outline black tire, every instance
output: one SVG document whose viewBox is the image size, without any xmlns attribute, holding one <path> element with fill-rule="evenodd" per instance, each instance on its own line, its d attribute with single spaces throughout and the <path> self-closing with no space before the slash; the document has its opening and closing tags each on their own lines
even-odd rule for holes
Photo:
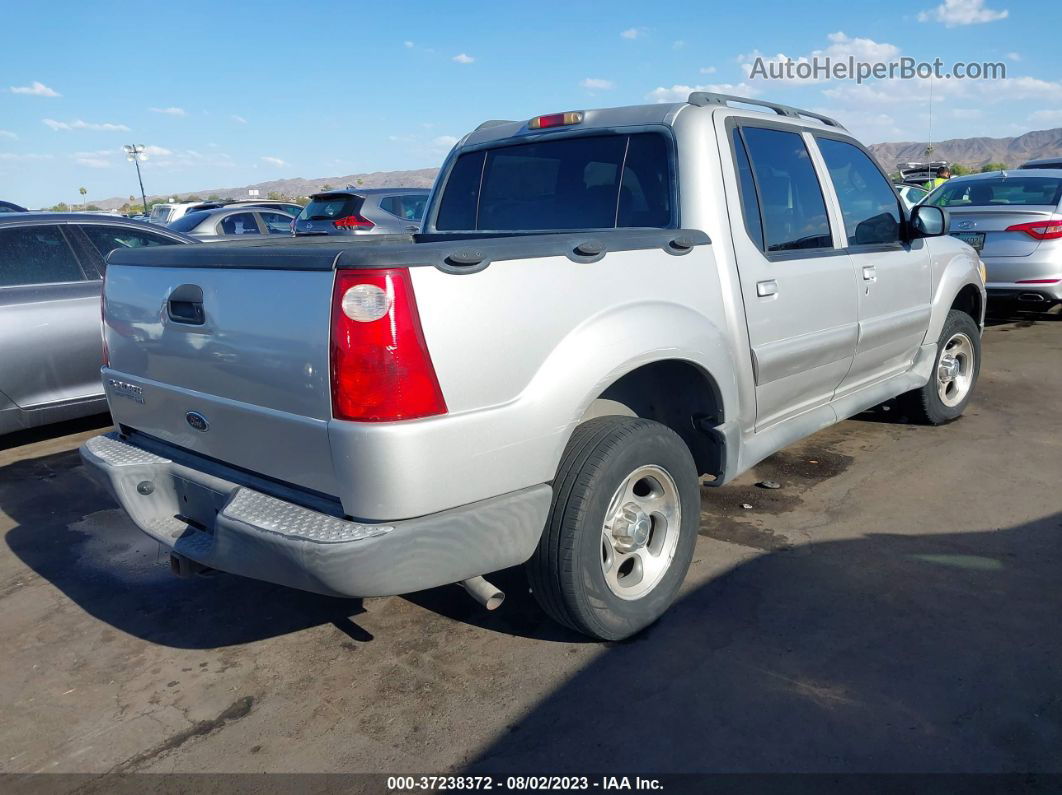
<svg viewBox="0 0 1062 795">
<path fill-rule="evenodd" d="M 599 640 L 618 640 L 626 638 L 654 622 L 671 605 L 688 570 L 696 541 L 700 511 L 699 478 L 688 447 L 674 431 L 659 423 L 637 418 L 610 416 L 592 419 L 578 426 L 564 451 L 553 486 L 553 498 L 548 521 L 535 553 L 526 565 L 533 594 L 545 612 L 559 623 Z M 649 592 L 634 600 L 617 597 L 606 581 L 602 563 L 602 530 L 610 504 L 620 485 L 641 466 L 661 467 L 673 480 L 680 510 L 677 544 L 670 562 Z"/>
<path fill-rule="evenodd" d="M 969 314 L 958 310 L 950 310 L 939 338 L 937 355 L 929 382 L 921 388 L 904 394 L 900 399 L 901 406 L 912 421 L 924 424 L 939 425 L 953 421 L 962 415 L 975 389 L 981 362 L 981 341 L 980 330 Z M 945 351 L 945 345 L 957 334 L 963 334 L 971 341 L 973 351 L 972 378 L 963 398 L 954 405 L 947 405 L 942 399 L 939 393 L 938 369 Z"/>
</svg>

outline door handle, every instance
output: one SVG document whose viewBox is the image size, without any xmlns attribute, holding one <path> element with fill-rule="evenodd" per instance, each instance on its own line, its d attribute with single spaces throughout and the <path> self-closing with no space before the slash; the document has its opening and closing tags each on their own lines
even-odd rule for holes
<svg viewBox="0 0 1062 795">
<path fill-rule="evenodd" d="M 864 281 L 875 282 L 877 278 L 876 274 L 876 270 L 875 266 L 864 266 L 862 270 L 862 276 Z"/>
<path fill-rule="evenodd" d="M 764 280 L 766 281 L 761 281 L 756 284 L 756 292 L 758 297 L 768 297 L 777 294 L 778 290 L 778 286 L 776 280 Z"/>
<path fill-rule="evenodd" d="M 201 287 L 191 284 L 185 284 L 173 289 L 167 300 L 167 314 L 170 320 L 178 323 L 190 325 L 204 325 L 205 317 L 203 307 L 203 293 Z"/>
</svg>

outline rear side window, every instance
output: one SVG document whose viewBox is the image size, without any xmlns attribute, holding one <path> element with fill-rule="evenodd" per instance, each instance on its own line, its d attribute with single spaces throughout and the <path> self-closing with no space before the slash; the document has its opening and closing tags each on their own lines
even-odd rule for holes
<svg viewBox="0 0 1062 795">
<path fill-rule="evenodd" d="M 822 191 L 802 137 L 797 133 L 767 128 L 745 127 L 743 133 L 759 193 L 767 252 L 775 252 L 832 247 L 832 239 Z"/>
<path fill-rule="evenodd" d="M 142 248 L 174 244 L 178 241 L 153 233 L 121 226 L 108 226 L 91 224 L 79 226 L 102 257 L 106 257 L 112 250 L 119 248 Z"/>
<path fill-rule="evenodd" d="M 866 154 L 857 147 L 847 142 L 821 137 L 817 142 L 834 186 L 843 216 L 848 246 L 898 243 L 900 239 L 901 217 L 898 202 L 889 183 Z"/>
<path fill-rule="evenodd" d="M 150 216 L 151 223 L 166 224 L 172 212 L 172 208 L 164 206 L 157 205 L 151 209 Z"/>
<path fill-rule="evenodd" d="M 602 135 L 571 137 L 514 145 L 460 155 L 448 178 L 435 226 L 439 231 L 517 231 L 608 228 L 641 226 L 664 227 L 674 225 L 673 193 L 666 138 L 653 132 L 628 135 Z"/>
<path fill-rule="evenodd" d="M 299 216 L 300 220 L 333 220 L 343 218 L 360 212 L 363 198 L 346 194 L 323 194 L 312 197 L 310 201 Z"/>
<path fill-rule="evenodd" d="M 0 286 L 31 285 L 80 281 L 85 281 L 85 277 L 63 234 L 57 226 L 27 226 L 13 229 L 0 229 Z"/>
<path fill-rule="evenodd" d="M 292 218 L 280 213 L 263 211 L 258 214 L 266 226 L 269 234 L 280 234 L 291 235 L 291 228 Z"/>
<path fill-rule="evenodd" d="M 399 218 L 409 221 L 420 221 L 423 217 L 427 197 L 423 195 L 406 195 L 386 196 L 380 200 L 380 205 L 383 210 Z"/>
<path fill-rule="evenodd" d="M 1062 177 L 1007 176 L 1003 177 L 965 181 L 947 182 L 936 190 L 927 201 L 928 204 L 946 207 L 979 206 L 1003 206 L 1028 205 L 1057 206 L 1062 198 Z"/>
</svg>

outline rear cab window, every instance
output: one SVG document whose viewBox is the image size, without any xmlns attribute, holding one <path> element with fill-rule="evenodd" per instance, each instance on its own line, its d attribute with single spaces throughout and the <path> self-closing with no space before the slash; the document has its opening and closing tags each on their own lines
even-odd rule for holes
<svg viewBox="0 0 1062 795">
<path fill-rule="evenodd" d="M 461 154 L 451 169 L 442 195 L 435 223 L 436 231 L 534 231 L 644 227 L 665 228 L 676 226 L 677 220 L 668 140 L 662 133 L 572 135 L 548 140 L 505 145 Z"/>
</svg>

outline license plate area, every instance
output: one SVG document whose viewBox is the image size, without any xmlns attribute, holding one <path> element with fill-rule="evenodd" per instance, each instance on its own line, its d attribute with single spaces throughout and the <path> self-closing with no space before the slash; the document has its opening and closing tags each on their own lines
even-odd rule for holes
<svg viewBox="0 0 1062 795">
<path fill-rule="evenodd" d="M 984 232 L 952 232 L 952 236 L 966 243 L 979 252 L 983 249 L 985 236 Z"/>
<path fill-rule="evenodd" d="M 174 476 L 174 489 L 179 503 L 175 517 L 198 529 L 208 533 L 213 533 L 217 515 L 224 506 L 227 495 L 210 489 L 181 477 Z"/>
</svg>

